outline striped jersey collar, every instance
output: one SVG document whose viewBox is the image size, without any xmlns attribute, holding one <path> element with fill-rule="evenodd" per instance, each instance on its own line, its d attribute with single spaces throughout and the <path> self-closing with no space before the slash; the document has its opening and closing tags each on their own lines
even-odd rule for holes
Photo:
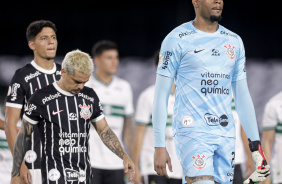
<svg viewBox="0 0 282 184">
<path fill-rule="evenodd" d="M 43 68 L 38 65 L 37 64 L 33 59 L 31 62 L 31 65 L 37 70 L 43 73 L 48 74 L 52 74 L 56 72 L 57 68 L 56 69 L 56 65 L 54 62 L 54 66 L 53 69 L 49 70 L 47 70 Z"/>
<path fill-rule="evenodd" d="M 65 91 L 59 87 L 56 81 L 54 83 L 53 81 L 53 86 L 54 86 L 56 90 L 64 95 L 69 96 L 74 96 L 74 94 L 70 93 L 66 91 Z"/>
</svg>

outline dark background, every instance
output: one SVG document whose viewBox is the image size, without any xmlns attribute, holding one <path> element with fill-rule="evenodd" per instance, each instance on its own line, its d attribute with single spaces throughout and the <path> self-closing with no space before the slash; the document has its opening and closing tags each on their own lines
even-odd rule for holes
<svg viewBox="0 0 282 184">
<path fill-rule="evenodd" d="M 194 11 L 191 0 L 178 0 L 170 1 L 166 0 L 138 1 L 135 0 L 128 3 L 124 1 L 109 1 L 105 0 L 99 1 L 94 0 L 89 3 L 79 1 L 63 3 L 46 1 L 29 2 L 24 4 L 9 3 L 1 7 L 0 14 L 1 36 L 0 55 L 14 55 L 19 56 L 32 55 L 33 53 L 29 50 L 25 36 L 26 28 L 31 21 L 42 19 L 47 19 L 53 21 L 56 25 L 58 30 L 57 33 L 59 44 L 57 54 L 63 56 L 68 52 L 74 49 L 78 49 L 90 53 L 92 45 L 97 41 L 101 39 L 109 39 L 118 43 L 121 57 L 131 56 L 144 57 L 150 57 L 160 46 L 161 42 L 170 31 L 177 26 L 194 18 Z M 282 58 L 281 45 L 282 37 L 281 20 L 282 16 L 277 3 L 262 1 L 251 0 L 239 1 L 229 0 L 224 2 L 223 20 L 219 23 L 241 36 L 245 45 L 246 53 L 247 58 L 259 58 L 263 59 Z"/>
</svg>

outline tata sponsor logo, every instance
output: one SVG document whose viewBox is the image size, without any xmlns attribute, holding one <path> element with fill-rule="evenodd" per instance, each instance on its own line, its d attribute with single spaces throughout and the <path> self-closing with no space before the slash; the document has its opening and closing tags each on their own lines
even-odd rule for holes
<svg viewBox="0 0 282 184">
<path fill-rule="evenodd" d="M 210 113 L 206 113 L 204 116 L 204 118 L 206 122 L 209 126 L 217 126 L 222 125 L 220 126 L 225 127 L 227 126 L 229 122 L 228 117 L 224 114 L 219 117 L 215 115 Z"/>
<path fill-rule="evenodd" d="M 66 179 L 68 182 L 75 181 L 84 182 L 86 178 L 86 174 L 84 170 L 80 169 L 79 170 L 79 171 L 73 169 L 67 168 L 65 170 L 66 175 Z"/>
<path fill-rule="evenodd" d="M 58 91 L 57 93 L 52 95 L 51 93 L 49 96 L 45 97 L 42 99 L 42 103 L 44 104 L 49 101 L 57 98 L 61 97 L 61 95 Z"/>
<path fill-rule="evenodd" d="M 39 76 L 40 75 L 42 74 L 38 71 L 34 72 L 36 73 L 32 73 L 28 75 L 25 77 L 25 81 L 27 82 L 32 79 Z"/>
<path fill-rule="evenodd" d="M 180 38 L 190 35 L 198 33 L 194 30 L 191 31 L 181 32 L 179 35 Z"/>
</svg>

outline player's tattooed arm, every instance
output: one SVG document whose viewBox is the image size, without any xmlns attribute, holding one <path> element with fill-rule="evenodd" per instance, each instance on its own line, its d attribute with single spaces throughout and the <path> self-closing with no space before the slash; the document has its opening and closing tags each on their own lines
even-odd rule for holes
<svg viewBox="0 0 282 184">
<path fill-rule="evenodd" d="M 23 121 L 15 142 L 13 153 L 13 162 L 12 177 L 20 176 L 20 170 L 22 163 L 25 154 L 28 149 L 29 143 L 30 138 L 31 140 L 31 133 L 32 133 L 34 129 L 34 125 L 30 123 L 24 119 Z"/>
<path fill-rule="evenodd" d="M 134 150 L 134 146 L 136 135 L 136 129 L 133 122 L 133 118 L 131 117 L 125 117 L 124 121 L 123 132 L 123 138 L 124 142 L 126 145 L 129 151 L 129 153 L 132 157 Z"/>
<path fill-rule="evenodd" d="M 122 147 L 120 142 L 115 134 L 110 128 L 107 123 L 105 119 L 103 119 L 97 122 L 93 124 L 95 128 L 103 143 L 114 153 L 119 157 L 122 159 L 126 154 L 126 153 Z"/>
</svg>

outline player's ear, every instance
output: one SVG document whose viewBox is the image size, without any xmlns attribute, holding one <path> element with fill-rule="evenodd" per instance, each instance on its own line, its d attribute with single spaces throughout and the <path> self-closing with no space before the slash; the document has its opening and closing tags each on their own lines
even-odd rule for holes
<svg viewBox="0 0 282 184">
<path fill-rule="evenodd" d="M 29 48 L 34 51 L 35 49 L 35 45 L 33 41 L 29 41 L 28 44 Z"/>
<path fill-rule="evenodd" d="M 198 8 L 199 6 L 198 0 L 192 0 L 192 5 L 193 3 L 194 8 Z"/>
<path fill-rule="evenodd" d="M 61 76 L 64 78 L 66 75 L 67 74 L 65 69 L 63 67 L 61 70 Z"/>
</svg>

